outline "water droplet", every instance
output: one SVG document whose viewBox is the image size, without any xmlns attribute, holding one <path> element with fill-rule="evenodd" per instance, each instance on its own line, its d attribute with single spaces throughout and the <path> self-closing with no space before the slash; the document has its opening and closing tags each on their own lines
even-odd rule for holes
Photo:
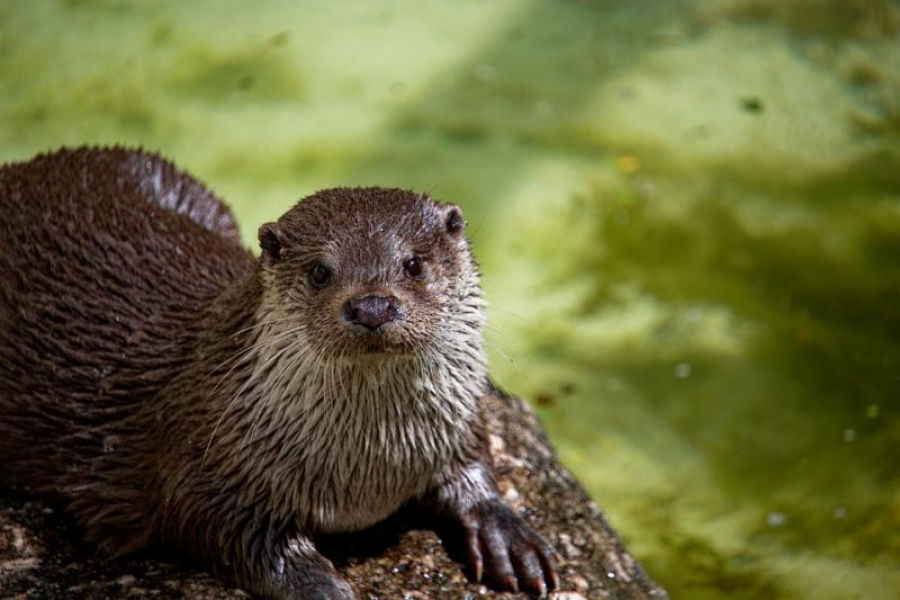
<svg viewBox="0 0 900 600">
<path fill-rule="evenodd" d="M 771 527 L 781 527 L 786 523 L 787 519 L 786 515 L 783 513 L 774 511 L 767 514 L 766 519 L 766 523 Z"/>
<path fill-rule="evenodd" d="M 606 576 L 610 579 L 614 579 L 616 578 L 616 574 L 614 572 L 610 571 L 611 572 L 607 572 Z"/>
<path fill-rule="evenodd" d="M 494 80 L 496 76 L 496 70 L 492 65 L 483 63 L 476 66 L 473 71 L 476 78 L 481 81 L 490 81 Z"/>
<path fill-rule="evenodd" d="M 686 312 L 686 316 L 687 320 L 693 323 L 701 322 L 703 316 L 703 312 L 701 308 L 697 307 L 689 307 Z"/>
<path fill-rule="evenodd" d="M 686 363 L 679 363 L 675 369 L 675 375 L 679 378 L 684 379 L 689 377 L 692 373 L 692 368 L 690 364 Z"/>
<path fill-rule="evenodd" d="M 853 429 L 846 429 L 843 434 L 843 438 L 845 442 L 852 442 L 856 440 L 857 436 L 857 432 Z"/>
<path fill-rule="evenodd" d="M 536 102 L 534 106 L 534 111 L 537 116 L 545 118 L 553 114 L 555 109 L 554 105 L 550 102 L 545 100 L 541 100 Z"/>
<path fill-rule="evenodd" d="M 847 514 L 847 511 L 845 507 L 839 507 L 834 510 L 833 514 L 833 518 L 836 519 L 842 519 L 846 518 Z"/>
</svg>

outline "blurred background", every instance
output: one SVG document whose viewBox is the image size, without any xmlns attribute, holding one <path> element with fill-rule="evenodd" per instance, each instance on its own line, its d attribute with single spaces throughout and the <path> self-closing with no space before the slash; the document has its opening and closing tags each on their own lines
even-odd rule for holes
<svg viewBox="0 0 900 600">
<path fill-rule="evenodd" d="M 0 161 L 21 160 L 62 145 L 125 143 L 159 151 L 204 181 L 233 207 L 254 250 L 256 228 L 318 188 L 371 184 L 419 189 L 464 206 L 489 297 L 491 368 L 497 381 L 536 406 L 565 463 L 578 474 L 649 572 L 677 598 L 898 598 L 900 588 L 900 2 L 881 0 L 684 0 L 377 2 L 40 0 L 0 2 Z"/>
</svg>

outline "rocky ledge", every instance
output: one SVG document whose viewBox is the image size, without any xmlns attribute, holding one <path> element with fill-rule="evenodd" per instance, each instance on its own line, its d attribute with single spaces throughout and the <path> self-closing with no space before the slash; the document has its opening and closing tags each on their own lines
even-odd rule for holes
<svg viewBox="0 0 900 600">
<path fill-rule="evenodd" d="M 650 580 L 578 482 L 559 462 L 533 412 L 518 398 L 497 394 L 488 398 L 491 416 L 491 447 L 505 501 L 520 513 L 557 548 L 561 556 L 561 591 L 554 597 L 567 600 L 602 598 L 666 598 L 665 592 Z M 138 556 L 116 561 L 105 561 L 78 543 L 77 532 L 63 517 L 22 493 L 0 491 L 0 598 L 185 598 L 210 599 L 247 598 L 242 592 L 233 589 L 176 557 Z M 361 599 L 494 598 L 526 598 L 524 594 L 492 593 L 487 587 L 471 582 L 462 564 L 461 545 L 453 532 L 438 525 L 438 533 L 426 529 L 417 515 L 403 514 L 363 533 L 320 540 L 320 546 L 354 585 Z"/>
</svg>

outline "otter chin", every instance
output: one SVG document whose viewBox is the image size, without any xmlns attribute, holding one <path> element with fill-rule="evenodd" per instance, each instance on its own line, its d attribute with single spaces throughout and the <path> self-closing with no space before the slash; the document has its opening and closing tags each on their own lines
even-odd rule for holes
<svg viewBox="0 0 900 600">
<path fill-rule="evenodd" d="M 160 546 L 184 552 L 219 575 L 261 598 L 354 598 L 353 590 L 315 546 L 316 535 L 367 528 L 410 504 L 456 523 L 465 537 L 471 574 L 499 588 L 543 593 L 558 587 L 557 555 L 553 548 L 500 500 L 488 446 L 482 397 L 490 390 L 483 346 L 484 302 L 461 207 L 412 191 L 376 187 L 324 189 L 302 200 L 278 219 L 259 228 L 259 258 L 242 247 L 231 211 L 204 186 L 157 155 L 120 148 L 65 149 L 0 168 L 0 481 L 29 489 L 71 514 L 86 538 L 112 556 Z"/>
</svg>

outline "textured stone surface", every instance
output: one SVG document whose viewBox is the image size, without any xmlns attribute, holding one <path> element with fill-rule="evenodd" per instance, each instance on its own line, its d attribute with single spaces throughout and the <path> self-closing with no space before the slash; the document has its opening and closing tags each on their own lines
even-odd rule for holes
<svg viewBox="0 0 900 600">
<path fill-rule="evenodd" d="M 649 579 L 572 475 L 559 463 L 533 413 L 518 398 L 497 396 L 486 399 L 490 406 L 491 447 L 505 500 L 553 543 L 562 557 L 560 599 L 665 597 L 665 593 Z M 78 543 L 78 534 L 62 516 L 21 492 L 0 492 L 0 598 L 170 598 L 227 599 L 247 597 L 175 556 L 140 556 L 108 562 Z M 471 583 L 462 563 L 461 544 L 453 529 L 412 514 L 401 514 L 390 521 L 360 534 L 330 537 L 319 541 L 321 549 L 341 568 L 362 598 L 514 598 L 515 594 L 496 594 L 480 584 Z M 438 533 L 426 529 L 422 527 L 435 527 Z"/>
</svg>

